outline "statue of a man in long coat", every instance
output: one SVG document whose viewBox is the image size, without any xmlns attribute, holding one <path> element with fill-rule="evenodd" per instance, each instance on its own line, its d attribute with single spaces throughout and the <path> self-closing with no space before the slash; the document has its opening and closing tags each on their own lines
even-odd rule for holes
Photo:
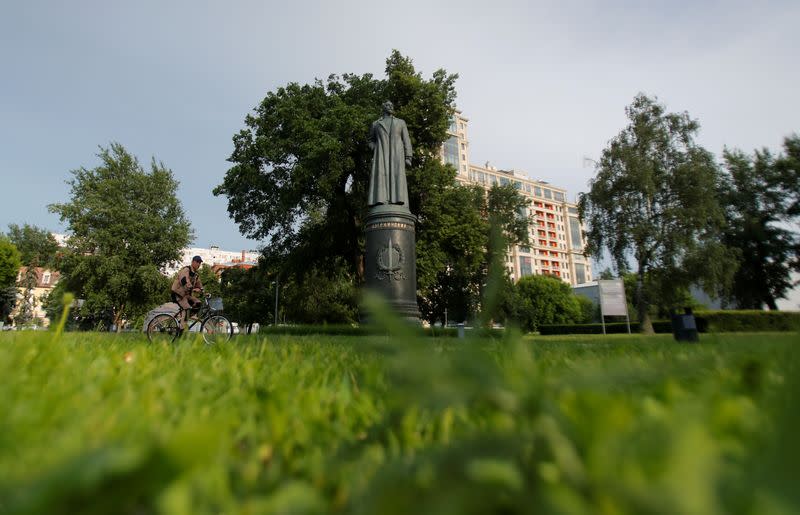
<svg viewBox="0 0 800 515">
<path fill-rule="evenodd" d="M 391 101 L 387 101 L 382 105 L 383 111 L 383 117 L 372 124 L 369 136 L 369 145 L 373 152 L 373 157 L 368 194 L 368 206 L 374 206 L 382 204 L 391 204 L 409 206 L 405 166 L 411 164 L 412 150 L 407 128 L 405 121 L 393 116 L 394 109 Z"/>
</svg>

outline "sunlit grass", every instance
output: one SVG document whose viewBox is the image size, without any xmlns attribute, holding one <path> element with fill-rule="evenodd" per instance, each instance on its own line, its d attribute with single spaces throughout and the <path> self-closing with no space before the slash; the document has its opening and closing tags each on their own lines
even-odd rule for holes
<svg viewBox="0 0 800 515">
<path fill-rule="evenodd" d="M 511 333 L 504 339 L 423 338 L 399 325 L 378 336 L 350 337 L 238 336 L 224 346 L 207 346 L 200 339 L 186 338 L 173 345 L 151 345 L 139 334 L 5 332 L 0 337 L 0 513 L 493 513 L 793 513 L 799 506 L 791 480 L 799 426 L 793 394 L 798 390 L 798 334 L 703 334 L 700 344 L 678 344 L 667 335 L 523 337 Z"/>
</svg>

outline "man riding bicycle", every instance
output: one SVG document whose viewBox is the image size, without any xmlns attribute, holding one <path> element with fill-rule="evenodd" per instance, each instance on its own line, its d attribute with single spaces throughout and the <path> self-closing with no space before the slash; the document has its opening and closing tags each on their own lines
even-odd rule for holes
<svg viewBox="0 0 800 515">
<path fill-rule="evenodd" d="M 203 262 L 201 257 L 196 255 L 192 259 L 191 264 L 184 267 L 179 271 L 171 287 L 171 297 L 173 302 L 177 303 L 180 307 L 184 309 L 184 314 L 182 322 L 185 324 L 189 311 L 201 307 L 201 301 L 193 297 L 191 293 L 202 291 L 203 287 L 198 271 Z"/>
</svg>

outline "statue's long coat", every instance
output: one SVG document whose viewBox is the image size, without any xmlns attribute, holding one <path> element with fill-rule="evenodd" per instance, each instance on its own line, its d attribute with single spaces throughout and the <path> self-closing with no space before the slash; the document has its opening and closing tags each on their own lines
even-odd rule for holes
<svg viewBox="0 0 800 515">
<path fill-rule="evenodd" d="M 372 206 L 380 204 L 399 204 L 407 206 L 409 202 L 405 169 L 405 160 L 412 157 L 411 145 L 406 124 L 404 120 L 390 116 L 385 116 L 372 124 L 369 137 L 369 144 L 373 151 L 373 157 L 368 194 L 368 205 Z"/>
</svg>

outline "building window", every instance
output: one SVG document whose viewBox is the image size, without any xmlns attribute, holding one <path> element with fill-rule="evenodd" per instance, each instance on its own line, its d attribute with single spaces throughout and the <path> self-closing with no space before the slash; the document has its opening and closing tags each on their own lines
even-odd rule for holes
<svg viewBox="0 0 800 515">
<path fill-rule="evenodd" d="M 568 210 L 569 214 L 579 215 L 578 214 L 578 209 L 574 207 L 569 207 Z"/>
<path fill-rule="evenodd" d="M 456 126 L 456 122 L 455 118 L 452 118 L 450 121 L 449 132 L 454 133 L 455 133 L 457 129 Z"/>
<path fill-rule="evenodd" d="M 44 285 L 48 285 L 50 282 L 51 277 L 51 273 L 49 272 L 44 272 L 43 276 L 42 277 L 42 284 Z"/>
<path fill-rule="evenodd" d="M 445 163 L 450 164 L 459 169 L 458 146 L 458 139 L 455 137 L 450 137 L 444 144 L 444 157 Z"/>
<path fill-rule="evenodd" d="M 574 250 L 582 250 L 583 246 L 582 241 L 581 228 L 580 223 L 578 219 L 570 216 L 569 220 L 571 240 L 571 248 Z"/>
<path fill-rule="evenodd" d="M 539 187 L 534 187 L 534 195 L 538 197 L 542 197 L 542 189 Z"/>
<path fill-rule="evenodd" d="M 522 277 L 530 275 L 533 273 L 532 266 L 532 261 L 530 257 L 526 256 L 520 256 L 520 276 Z"/>
<path fill-rule="evenodd" d="M 552 199 L 552 191 L 548 189 L 545 189 L 544 192 L 544 198 L 548 199 Z M 551 207 L 552 209 L 552 206 Z"/>
<path fill-rule="evenodd" d="M 585 268 L 583 264 L 575 263 L 575 280 L 576 284 L 582 284 L 586 282 Z"/>
<path fill-rule="evenodd" d="M 564 201 L 564 194 L 561 192 L 554 192 L 554 199 L 558 201 Z"/>
<path fill-rule="evenodd" d="M 526 246 L 520 246 L 519 249 L 520 252 L 523 253 L 530 253 L 530 248 Z"/>
</svg>

